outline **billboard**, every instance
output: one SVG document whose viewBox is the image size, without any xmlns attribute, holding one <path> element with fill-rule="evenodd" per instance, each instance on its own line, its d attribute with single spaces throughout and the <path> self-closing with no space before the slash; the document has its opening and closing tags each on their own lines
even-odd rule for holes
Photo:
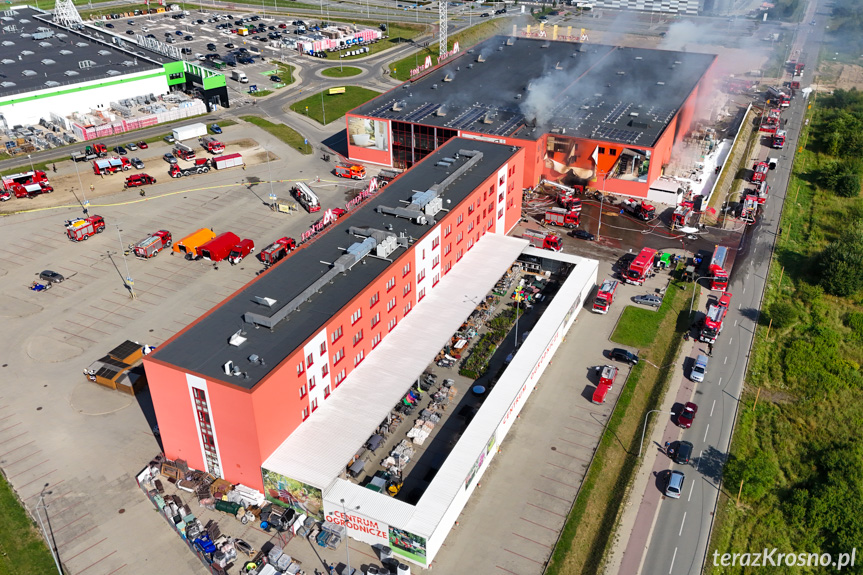
<svg viewBox="0 0 863 575">
<path fill-rule="evenodd" d="M 427 558 L 426 547 L 427 541 L 424 537 L 390 526 L 389 531 L 389 546 L 392 550 L 394 554 L 403 556 L 413 561 L 423 565 L 427 565 Z"/>
<path fill-rule="evenodd" d="M 478 457 L 465 480 L 465 489 L 468 489 L 477 474 L 482 467 L 494 447 L 496 443 L 496 432 L 491 435 L 491 436 L 485 447 Z"/>
<path fill-rule="evenodd" d="M 320 521 L 324 520 L 322 491 L 316 487 L 291 479 L 272 471 L 261 468 L 265 497 L 272 503 L 293 509 L 298 513 L 313 517 Z"/>
<path fill-rule="evenodd" d="M 363 148 L 368 148 L 383 151 L 388 151 L 388 124 L 383 121 L 357 117 L 349 117 L 348 124 L 348 130 L 349 144 Z"/>
</svg>

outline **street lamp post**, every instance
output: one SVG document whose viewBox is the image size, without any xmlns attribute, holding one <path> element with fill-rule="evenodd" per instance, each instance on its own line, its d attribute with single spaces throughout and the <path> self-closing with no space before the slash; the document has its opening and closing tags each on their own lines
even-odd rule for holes
<svg viewBox="0 0 863 575">
<path fill-rule="evenodd" d="M 48 519 L 47 506 L 44 502 L 44 497 L 53 493 L 52 491 L 45 492 L 50 483 L 45 483 L 39 496 L 39 501 L 36 507 L 36 512 L 43 534 L 48 545 L 55 563 L 59 575 L 63 575 L 63 572 L 59 562 L 56 546 L 53 541 L 53 534 L 50 538 L 45 526 L 39 509 L 45 509 L 45 522 L 47 522 L 50 529 L 50 520 Z"/>
<path fill-rule="evenodd" d="M 122 239 L 120 227 L 119 228 L 120 224 L 114 224 L 116 227 L 118 232 L 118 236 L 120 244 L 120 248 L 123 259 L 126 272 L 126 276 L 124 280 L 124 285 L 129 290 L 131 299 L 137 299 L 134 290 L 134 283 L 129 271 L 128 264 Z"/>
<path fill-rule="evenodd" d="M 31 155 L 27 153 L 27 157 L 31 166 L 31 171 L 34 171 L 35 173 L 35 169 L 32 162 Z"/>
<path fill-rule="evenodd" d="M 348 575 L 352 575 L 352 570 L 350 566 L 349 544 L 348 537 L 348 518 L 346 508 L 346 503 L 344 497 L 340 500 L 343 507 L 343 518 L 345 526 L 345 533 L 346 541 L 345 539 L 346 551 L 346 568 L 345 572 Z M 361 506 L 357 506 L 356 509 L 359 510 Z"/>
<path fill-rule="evenodd" d="M 663 410 L 651 410 L 645 415 L 645 419 L 639 448 L 639 452 L 638 457 L 640 458 L 642 453 L 643 447 L 644 436 L 646 431 L 646 427 L 649 415 L 653 413 L 665 413 L 673 416 L 676 415 L 674 412 L 667 412 Z"/>
</svg>

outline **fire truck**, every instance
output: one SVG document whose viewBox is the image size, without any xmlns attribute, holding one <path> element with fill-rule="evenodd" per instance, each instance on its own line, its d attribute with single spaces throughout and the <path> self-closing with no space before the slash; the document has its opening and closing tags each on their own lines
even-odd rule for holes
<svg viewBox="0 0 863 575">
<path fill-rule="evenodd" d="M 653 264 L 657 251 L 654 249 L 645 247 L 641 251 L 631 263 L 623 278 L 626 283 L 634 285 L 642 285 L 647 277 Z"/>
<path fill-rule="evenodd" d="M 303 182 L 299 182 L 291 188 L 291 194 L 309 213 L 319 212 L 321 208 L 320 202 L 316 194 Z"/>
<path fill-rule="evenodd" d="M 563 208 L 569 210 L 578 211 L 580 212 L 582 208 L 582 200 L 576 196 L 574 192 L 566 191 L 561 190 L 558 194 L 556 200 L 558 205 Z"/>
<path fill-rule="evenodd" d="M 773 134 L 771 143 L 772 147 L 776 149 L 783 149 L 786 141 L 787 134 L 785 130 L 778 130 Z"/>
<path fill-rule="evenodd" d="M 134 174 L 126 178 L 124 185 L 124 188 L 127 189 L 133 187 L 140 187 L 146 185 L 155 184 L 157 179 L 145 173 L 140 173 L 138 174 Z"/>
<path fill-rule="evenodd" d="M 165 248 L 169 248 L 172 244 L 172 234 L 166 230 L 159 230 L 140 241 L 132 248 L 135 255 L 146 259 L 152 258 Z"/>
<path fill-rule="evenodd" d="M 727 247 L 723 246 L 716 246 L 709 264 L 708 272 L 712 278 L 710 289 L 712 290 L 725 291 L 727 288 L 730 270 L 732 261 L 729 257 L 729 251 Z"/>
<path fill-rule="evenodd" d="M 644 221 L 649 221 L 655 217 L 655 206 L 648 204 L 643 201 L 639 201 L 630 198 L 623 201 L 623 209 L 632 215 Z"/>
<path fill-rule="evenodd" d="M 85 218 L 80 218 L 72 220 L 67 220 L 65 224 L 67 236 L 70 240 L 78 242 L 87 240 L 91 236 L 100 233 L 105 230 L 105 224 L 104 220 L 101 216 L 95 215 Z"/>
<path fill-rule="evenodd" d="M 592 402 L 596 404 L 603 404 L 609 391 L 611 390 L 618 372 L 617 366 L 607 365 L 600 368 L 598 366 L 597 370 L 600 370 L 600 380 L 592 397 Z"/>
<path fill-rule="evenodd" d="M 247 256 L 254 252 L 255 248 L 253 240 L 249 239 L 244 239 L 231 249 L 228 259 L 231 265 L 236 265 Z"/>
<path fill-rule="evenodd" d="M 767 110 L 762 114 L 759 130 L 766 133 L 775 133 L 779 128 L 781 111 L 778 107 L 773 109 Z"/>
<path fill-rule="evenodd" d="M 71 154 L 71 159 L 76 162 L 85 161 L 90 161 L 99 158 L 106 157 L 108 153 L 107 147 L 105 145 L 96 143 L 85 147 L 85 149 L 81 152 Z"/>
<path fill-rule="evenodd" d="M 579 225 L 580 215 L 578 210 L 561 208 L 556 207 L 546 211 L 544 217 L 544 224 L 550 225 L 561 226 L 571 229 L 576 227 Z"/>
<path fill-rule="evenodd" d="M 27 183 L 23 184 L 13 183 L 9 186 L 9 191 L 14 192 L 15 198 L 23 198 L 25 197 L 32 198 L 40 194 L 53 192 L 53 187 L 46 182 L 33 183 Z"/>
<path fill-rule="evenodd" d="M 48 180 L 46 173 L 40 170 L 26 172 L 2 176 L 2 185 L 1 187 L 14 192 L 16 189 L 16 185 L 23 187 L 27 185 L 45 183 L 47 186 Z M 16 197 L 20 197 L 16 193 Z"/>
<path fill-rule="evenodd" d="M 753 183 L 760 183 L 765 181 L 769 168 L 769 164 L 766 162 L 758 162 L 752 165 L 753 174 L 751 175 L 750 182 Z"/>
<path fill-rule="evenodd" d="M 132 168 L 130 160 L 125 157 L 102 159 L 93 161 L 93 169 L 95 175 L 108 175 L 116 173 L 120 171 L 127 171 Z"/>
<path fill-rule="evenodd" d="M 195 159 L 196 155 L 195 150 L 189 146 L 179 142 L 177 142 L 173 150 L 172 149 L 173 154 L 179 158 L 186 160 L 191 160 Z"/>
<path fill-rule="evenodd" d="M 597 313 L 603 314 L 607 313 L 610 306 L 613 302 L 616 290 L 619 285 L 618 281 L 610 279 L 605 279 L 600 287 L 598 292 L 595 297 L 592 310 Z"/>
<path fill-rule="evenodd" d="M 715 342 L 723 327 L 723 323 L 728 311 L 732 294 L 728 292 L 724 292 L 720 297 L 717 302 L 710 304 L 699 337 L 699 341 L 711 344 Z"/>
<path fill-rule="evenodd" d="M 212 136 L 206 136 L 202 138 L 202 144 L 205 149 L 210 153 L 214 154 L 223 152 L 225 149 L 225 145 L 218 140 Z"/>
<path fill-rule="evenodd" d="M 335 175 L 339 177 L 354 179 L 364 179 L 366 175 L 365 167 L 358 165 L 351 165 L 347 166 L 341 165 L 335 165 Z"/>
<path fill-rule="evenodd" d="M 754 188 L 747 191 L 747 195 L 752 196 L 755 198 L 758 204 L 765 204 L 770 188 L 767 182 L 761 182 Z"/>
<path fill-rule="evenodd" d="M 790 72 L 794 75 L 802 75 L 805 68 L 805 63 L 794 60 L 790 60 L 786 62 L 789 73 Z"/>
<path fill-rule="evenodd" d="M 772 87 L 774 86 L 768 88 L 767 93 L 768 100 L 774 104 L 778 105 L 781 108 L 786 108 L 790 106 L 790 94 L 778 87 Z"/>
<path fill-rule="evenodd" d="M 208 158 L 200 158 L 194 160 L 193 166 L 181 168 L 178 164 L 172 164 L 169 168 L 169 175 L 173 178 L 178 178 L 195 174 L 206 173 L 210 171 L 211 165 L 211 160 Z"/>
<path fill-rule="evenodd" d="M 741 207 L 740 219 L 750 224 L 754 223 L 756 217 L 759 204 L 758 199 L 750 190 L 744 198 Z"/>
<path fill-rule="evenodd" d="M 276 263 L 285 257 L 296 248 L 296 243 L 294 239 L 289 237 L 282 237 L 262 250 L 260 254 L 260 260 L 268 267 Z"/>
<path fill-rule="evenodd" d="M 397 171 L 387 169 L 383 169 L 378 173 L 377 177 L 379 184 L 379 188 L 383 188 L 402 173 Z"/>
<path fill-rule="evenodd" d="M 560 237 L 554 234 L 538 230 L 527 229 L 522 232 L 522 236 L 524 239 L 528 239 L 532 246 L 538 248 L 545 249 L 556 252 L 560 252 L 562 248 Z"/>
<path fill-rule="evenodd" d="M 680 227 L 687 227 L 689 224 L 689 220 L 693 213 L 694 203 L 687 201 L 680 203 L 672 214 L 671 225 L 672 223 L 672 229 Z"/>
</svg>

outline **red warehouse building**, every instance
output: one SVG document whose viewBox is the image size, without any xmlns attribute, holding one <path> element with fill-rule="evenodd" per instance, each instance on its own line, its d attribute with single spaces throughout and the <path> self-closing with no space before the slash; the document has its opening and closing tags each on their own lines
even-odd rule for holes
<svg viewBox="0 0 863 575">
<path fill-rule="evenodd" d="M 670 160 L 673 146 L 690 131 L 697 105 L 716 55 L 496 36 L 466 51 L 455 54 L 430 71 L 358 107 L 346 116 L 350 159 L 407 169 L 455 136 L 518 146 L 525 150 L 524 187 L 532 187 L 543 179 L 571 186 L 580 185 L 676 205 L 676 192 L 651 187 Z"/>
<path fill-rule="evenodd" d="M 270 269 L 180 332 L 145 359 L 145 366 L 166 456 L 186 460 L 191 467 L 262 490 L 261 463 L 293 432 L 343 386 L 351 385 L 350 375 L 422 300 L 446 280 L 447 274 L 490 234 L 503 236 L 520 220 L 524 150 L 486 142 L 454 139 L 350 212 L 330 229 Z"/>
</svg>

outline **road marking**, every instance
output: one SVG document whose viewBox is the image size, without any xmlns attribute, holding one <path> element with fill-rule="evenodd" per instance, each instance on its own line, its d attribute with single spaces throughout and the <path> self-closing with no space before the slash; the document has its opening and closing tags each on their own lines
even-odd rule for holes
<svg viewBox="0 0 863 575">
<path fill-rule="evenodd" d="M 730 337 L 729 342 L 728 341 L 729 345 L 732 343 L 733 340 L 733 337 Z"/>
<path fill-rule="evenodd" d="M 696 462 L 696 466 L 695 468 L 697 472 L 700 464 L 700 460 L 703 455 L 703 450 L 699 453 L 699 457 L 697 461 Z"/>
<path fill-rule="evenodd" d="M 706 442 L 706 438 L 709 428 L 709 424 L 708 424 L 705 430 L 704 439 L 703 437 L 703 442 Z"/>
<path fill-rule="evenodd" d="M 676 557 L 677 547 L 676 547 L 673 554 L 670 567 L 668 573 L 670 574 L 672 572 L 674 561 Z"/>
<path fill-rule="evenodd" d="M 742 308 L 742 304 L 741 302 L 738 306 L 738 310 L 741 310 Z"/>
<path fill-rule="evenodd" d="M 743 292 L 744 294 L 746 289 L 744 285 L 743 290 Z"/>
<path fill-rule="evenodd" d="M 722 379 L 720 376 L 718 383 L 718 385 L 722 386 L 721 385 Z"/>
<path fill-rule="evenodd" d="M 685 524 L 686 512 L 684 512 L 683 520 L 682 520 L 680 529 L 678 535 L 681 536 L 684 525 Z"/>
<path fill-rule="evenodd" d="M 710 413 L 711 418 L 712 417 L 715 406 L 716 401 L 714 398 L 712 405 Z"/>
<path fill-rule="evenodd" d="M 738 320 L 735 320 L 734 324 L 735 328 L 738 324 Z"/>
<path fill-rule="evenodd" d="M 690 491 L 687 501 L 690 501 L 691 499 L 692 494 L 695 482 L 694 481 L 690 483 Z M 685 515 L 684 516 L 685 518 Z M 682 526 L 681 527 L 682 529 Z"/>
</svg>

